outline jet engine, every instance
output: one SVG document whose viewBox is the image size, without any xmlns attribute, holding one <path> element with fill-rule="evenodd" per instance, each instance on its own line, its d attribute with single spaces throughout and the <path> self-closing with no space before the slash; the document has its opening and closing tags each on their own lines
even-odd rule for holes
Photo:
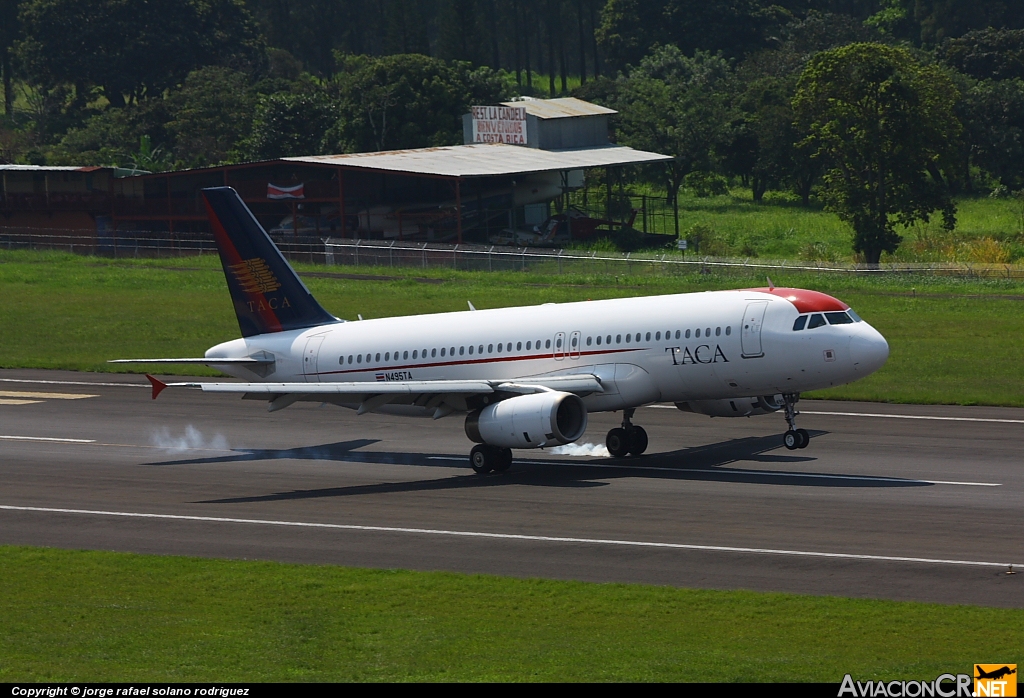
<svg viewBox="0 0 1024 698">
<path fill-rule="evenodd" d="M 509 398 L 470 413 L 466 418 L 465 431 L 471 441 L 504 448 L 534 448 L 567 444 L 575 441 L 583 435 L 587 426 L 587 411 L 581 398 L 571 393 L 554 391 L 548 391 Z"/>
<path fill-rule="evenodd" d="M 708 415 L 712 417 L 740 417 L 765 414 L 777 411 L 784 406 L 784 401 L 781 395 L 712 400 L 703 400 L 675 403 L 678 409 L 691 412 Z"/>
</svg>

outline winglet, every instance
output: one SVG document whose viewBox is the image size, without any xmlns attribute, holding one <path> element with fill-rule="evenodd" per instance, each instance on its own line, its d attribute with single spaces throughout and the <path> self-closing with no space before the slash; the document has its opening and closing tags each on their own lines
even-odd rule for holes
<svg viewBox="0 0 1024 698">
<path fill-rule="evenodd" d="M 158 396 L 169 385 L 146 373 L 146 377 L 152 385 L 152 399 L 155 400 Z"/>
</svg>

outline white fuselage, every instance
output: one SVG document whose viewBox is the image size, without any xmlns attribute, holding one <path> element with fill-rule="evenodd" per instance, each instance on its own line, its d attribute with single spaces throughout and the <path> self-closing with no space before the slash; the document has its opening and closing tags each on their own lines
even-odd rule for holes
<svg viewBox="0 0 1024 698">
<path fill-rule="evenodd" d="M 580 373 L 597 375 L 605 391 L 584 398 L 588 411 L 618 410 L 654 402 L 681 402 L 803 392 L 848 383 L 876 371 L 888 357 L 888 343 L 873 327 L 861 321 L 794 331 L 794 322 L 800 314 L 793 302 L 768 292 L 734 290 L 445 313 L 348 322 L 232 340 L 209 349 L 205 357 L 246 357 L 266 352 L 276 359 L 272 372 L 262 376 L 237 366 L 212 364 L 231 375 L 251 381 L 296 382 L 365 382 L 471 379 L 497 380 Z"/>
</svg>

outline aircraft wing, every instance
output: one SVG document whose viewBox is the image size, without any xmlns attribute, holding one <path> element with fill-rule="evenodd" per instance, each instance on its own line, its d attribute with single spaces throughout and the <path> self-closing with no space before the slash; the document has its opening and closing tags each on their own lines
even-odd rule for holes
<svg viewBox="0 0 1024 698">
<path fill-rule="evenodd" d="M 302 383 L 193 382 L 165 383 L 147 374 L 153 388 L 153 400 L 167 387 L 195 389 L 211 393 L 240 393 L 243 399 L 268 400 L 268 411 L 278 411 L 298 401 L 329 402 L 350 405 L 358 403 L 357 414 L 373 411 L 387 404 L 413 405 L 434 410 L 434 419 L 440 418 L 455 411 L 465 411 L 469 408 L 466 401 L 469 397 L 497 393 L 528 394 L 553 390 L 583 395 L 603 391 L 599 378 L 591 374 L 534 377 L 512 380 L 452 380 Z"/>
</svg>

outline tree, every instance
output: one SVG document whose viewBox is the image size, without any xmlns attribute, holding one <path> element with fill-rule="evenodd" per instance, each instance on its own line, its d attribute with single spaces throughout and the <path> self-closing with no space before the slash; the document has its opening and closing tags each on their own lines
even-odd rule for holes
<svg viewBox="0 0 1024 698">
<path fill-rule="evenodd" d="M 1017 190 L 1024 187 L 1024 80 L 986 80 L 975 83 L 963 91 L 963 96 L 958 108 L 964 128 L 964 138 L 969 162 L 989 173 L 1008 189 Z M 968 170 L 963 176 L 969 176 Z"/>
<path fill-rule="evenodd" d="M 979 80 L 991 79 L 1000 80 L 1015 78 L 1024 78 L 1024 31 L 990 28 L 970 32 L 958 38 L 947 41 L 937 48 L 936 52 L 944 62 L 964 74 Z"/>
<path fill-rule="evenodd" d="M 456 61 L 448 62 L 420 55 L 410 54 L 375 58 L 364 56 L 339 56 L 341 71 L 328 86 L 340 114 L 328 137 L 333 140 L 331 150 L 360 152 L 459 144 L 463 141 L 461 117 L 474 105 L 495 103 L 512 98 L 509 76 L 486 67 L 474 68 L 468 63 Z"/>
<path fill-rule="evenodd" d="M 189 74 L 182 88 L 169 95 L 168 100 L 174 118 L 165 126 L 174 137 L 174 156 L 186 166 L 195 167 L 214 165 L 227 160 L 239 142 L 248 135 L 253 119 L 254 99 L 250 92 L 248 77 L 243 73 L 219 66 L 207 66 Z"/>
<path fill-rule="evenodd" d="M 202 65 L 218 64 L 250 69 L 262 65 L 264 46 L 256 31 L 255 21 L 240 0 L 151 0 L 141 3 L 130 0 L 25 0 L 20 13 L 24 39 L 18 42 L 17 50 L 28 76 L 40 86 L 50 87 L 63 83 L 76 85 L 78 94 L 93 86 L 99 87 L 112 105 L 118 108 L 147 96 L 161 95 L 167 89 L 181 83 L 190 71 Z"/>
<path fill-rule="evenodd" d="M 656 50 L 620 81 L 616 105 L 620 112 L 618 123 L 619 140 L 633 147 L 673 155 L 675 159 L 667 165 L 667 187 L 670 200 L 674 199 L 686 175 L 696 170 L 711 171 L 714 150 L 725 138 L 729 122 L 725 86 L 731 75 L 729 63 L 721 57 L 699 52 L 692 58 L 686 57 L 676 46 L 666 46 Z"/>
<path fill-rule="evenodd" d="M 0 0 L 0 73 L 2 73 L 2 84 L 4 92 L 4 114 L 8 117 L 12 116 L 14 99 L 13 86 L 12 49 L 19 32 L 18 11 L 21 0 Z"/>
<path fill-rule="evenodd" d="M 854 229 L 854 250 L 863 254 L 868 264 L 877 265 L 883 252 L 895 252 L 901 240 L 894 227 L 928 219 L 933 212 L 940 211 L 947 230 L 955 227 L 955 207 L 942 173 L 954 171 L 956 141 L 962 128 L 952 111 L 959 96 L 949 76 L 936 66 L 918 64 L 905 49 L 869 43 L 858 43 L 822 52 L 810 60 L 800 78 L 793 104 L 799 123 L 810 133 L 805 144 L 827 162 L 823 194 L 826 206 Z"/>
<path fill-rule="evenodd" d="M 337 117 L 337 107 L 322 90 L 311 89 L 300 93 L 278 93 L 261 98 L 256 107 L 251 134 L 239 144 L 238 160 L 260 160 L 294 156 L 322 154 L 331 151 L 325 143 L 325 135 Z"/>
</svg>

